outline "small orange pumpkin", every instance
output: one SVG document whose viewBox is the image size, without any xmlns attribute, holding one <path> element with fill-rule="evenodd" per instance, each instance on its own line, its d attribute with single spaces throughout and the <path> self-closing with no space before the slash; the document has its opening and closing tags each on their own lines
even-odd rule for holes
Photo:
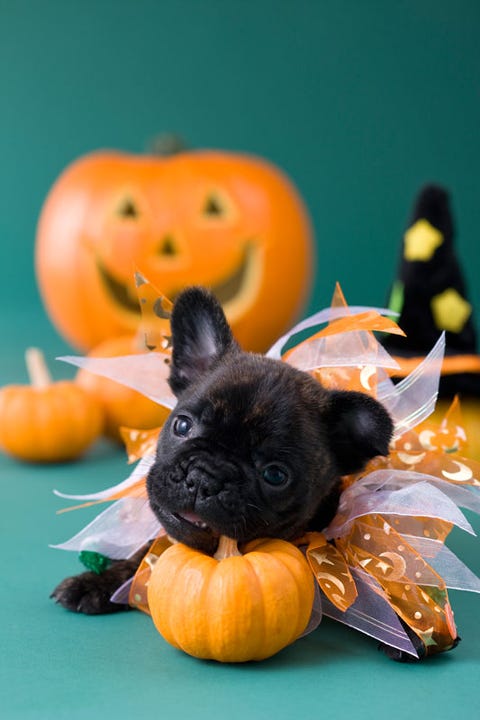
<svg viewBox="0 0 480 720">
<path fill-rule="evenodd" d="M 139 393 L 121 384 L 94 374 L 85 369 L 80 369 L 76 376 L 76 381 L 79 386 L 91 393 L 101 407 L 104 414 L 104 431 L 107 436 L 115 440 L 121 440 L 120 431 L 121 426 L 142 430 L 162 426 L 170 411 Z M 89 357 L 112 357 L 145 352 L 145 348 L 140 347 L 136 337 L 129 335 L 108 339 L 99 344 L 89 353 Z"/>
<path fill-rule="evenodd" d="M 293 323 L 309 293 L 313 272 L 311 227 L 306 208 L 294 186 L 279 169 L 261 158 L 219 151 L 185 151 L 169 156 L 138 156 L 105 150 L 85 156 L 66 169 L 50 191 L 39 219 L 36 247 L 36 270 L 41 294 L 49 316 L 61 334 L 81 351 L 88 351 L 106 338 L 136 331 L 140 315 L 133 274 L 136 267 L 172 300 L 183 287 L 194 284 L 206 285 L 219 297 L 238 342 L 247 350 L 263 351 Z"/>
<path fill-rule="evenodd" d="M 102 413 L 98 405 L 88 392 L 71 381 L 52 382 L 42 356 L 37 349 L 27 350 L 26 360 L 32 385 L 14 385 L 6 386 L 0 390 L 0 449 L 18 459 L 30 462 L 59 462 L 75 459 L 87 449 L 101 433 L 103 421 Z"/>
<path fill-rule="evenodd" d="M 154 565 L 148 587 L 149 608 L 157 630 L 172 645 L 195 657 L 223 662 L 242 662 L 270 657 L 297 639 L 306 628 L 312 611 L 314 592 L 314 578 L 305 558 L 295 546 L 282 540 L 270 539 L 254 541 L 247 546 L 243 555 L 238 552 L 235 541 L 222 537 L 216 557 L 211 557 L 179 543 L 174 544 L 163 553 Z"/>
</svg>

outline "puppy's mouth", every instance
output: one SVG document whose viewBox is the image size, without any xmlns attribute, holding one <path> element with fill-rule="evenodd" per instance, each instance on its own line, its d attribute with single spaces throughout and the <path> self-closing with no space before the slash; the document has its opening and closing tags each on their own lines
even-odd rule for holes
<svg viewBox="0 0 480 720">
<path fill-rule="evenodd" d="M 187 523 L 191 525 L 195 528 L 206 531 L 213 535 L 215 534 L 211 527 L 197 514 L 193 512 L 185 512 L 183 513 L 174 513 L 174 516 L 181 522 Z"/>
<path fill-rule="evenodd" d="M 207 554 L 213 554 L 217 549 L 220 533 L 213 528 L 199 515 L 192 511 L 178 511 L 174 512 L 166 510 L 164 507 L 160 509 L 157 507 L 155 511 L 167 532 L 170 537 L 191 547 Z"/>
</svg>

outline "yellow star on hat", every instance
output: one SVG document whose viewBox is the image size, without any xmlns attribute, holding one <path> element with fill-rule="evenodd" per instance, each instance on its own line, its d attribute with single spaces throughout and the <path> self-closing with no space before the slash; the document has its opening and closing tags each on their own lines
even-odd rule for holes
<svg viewBox="0 0 480 720">
<path fill-rule="evenodd" d="M 431 308 L 436 326 L 440 329 L 455 333 L 460 333 L 472 312 L 472 306 L 453 288 L 449 288 L 441 293 L 433 297 L 431 301 Z"/>
<path fill-rule="evenodd" d="M 429 261 L 433 256 L 436 250 L 443 242 L 444 238 L 442 233 L 425 219 L 421 218 L 414 223 L 405 233 L 404 238 L 404 258 L 408 261 Z"/>
</svg>

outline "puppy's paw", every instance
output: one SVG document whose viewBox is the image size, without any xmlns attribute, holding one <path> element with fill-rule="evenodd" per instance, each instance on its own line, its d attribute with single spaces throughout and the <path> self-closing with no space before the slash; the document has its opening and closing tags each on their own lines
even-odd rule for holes
<svg viewBox="0 0 480 720">
<path fill-rule="evenodd" d="M 55 589 L 50 597 L 65 608 L 71 611 L 91 615 L 113 613 L 129 609 L 129 606 L 111 602 L 110 598 L 117 588 L 119 583 L 113 583 L 107 571 L 100 575 L 90 572 L 86 572 L 82 574 L 64 579 Z"/>
<path fill-rule="evenodd" d="M 55 588 L 50 597 L 63 607 L 71 611 L 92 615 L 113 613 L 131 609 L 128 605 L 110 602 L 110 599 L 115 592 L 119 588 L 130 578 L 134 575 L 149 546 L 143 546 L 129 559 L 112 561 L 111 565 L 99 574 L 90 571 L 74 576 L 66 578 Z"/>
</svg>

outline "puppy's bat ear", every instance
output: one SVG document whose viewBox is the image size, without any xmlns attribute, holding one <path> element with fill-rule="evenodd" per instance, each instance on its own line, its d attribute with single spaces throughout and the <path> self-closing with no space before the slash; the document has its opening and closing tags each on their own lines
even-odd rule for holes
<svg viewBox="0 0 480 720">
<path fill-rule="evenodd" d="M 169 383 L 173 391 L 177 395 L 207 372 L 229 351 L 238 349 L 220 303 L 209 291 L 200 287 L 189 287 L 176 298 L 171 318 L 172 340 L 173 349 Z"/>
<path fill-rule="evenodd" d="M 330 394 L 330 402 L 327 416 L 328 438 L 341 475 L 360 471 L 370 459 L 378 455 L 386 455 L 393 432 L 393 424 L 389 415 L 383 406 L 373 398 L 360 392 L 336 391 Z"/>
</svg>

